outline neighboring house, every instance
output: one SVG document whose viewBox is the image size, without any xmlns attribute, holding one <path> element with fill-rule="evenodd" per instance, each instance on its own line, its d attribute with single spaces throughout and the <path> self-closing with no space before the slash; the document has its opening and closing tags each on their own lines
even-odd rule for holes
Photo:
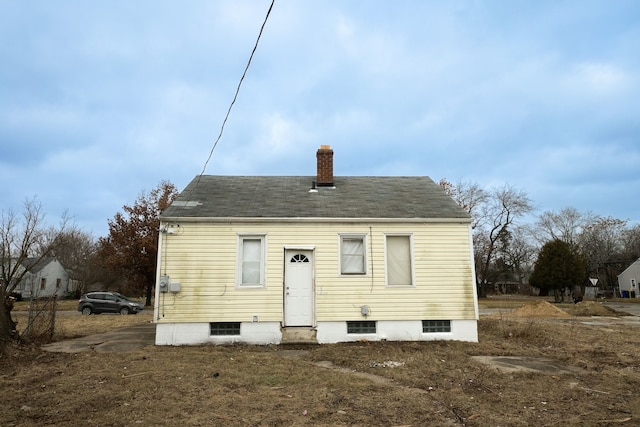
<svg viewBox="0 0 640 427">
<path fill-rule="evenodd" d="M 636 298 L 640 297 L 640 294 L 638 288 L 640 281 L 640 258 L 634 262 L 618 276 L 618 282 L 620 293 L 623 297 L 627 297 Z"/>
<path fill-rule="evenodd" d="M 38 258 L 27 258 L 22 263 L 22 268 L 28 270 L 15 291 L 21 294 L 23 298 L 29 298 L 32 296 L 38 298 L 52 297 L 53 296 L 62 297 L 73 291 L 68 273 L 59 261 L 53 257 L 44 257 L 38 262 Z"/>
<path fill-rule="evenodd" d="M 301 341 L 327 343 L 366 340 L 450 340 L 477 341 L 478 311 L 469 216 L 428 177 L 333 177 L 333 149 L 323 145 L 317 152 L 317 176 L 197 176 L 161 216 L 154 318 L 157 324 L 156 345 L 244 342 L 262 344 Z"/>
</svg>

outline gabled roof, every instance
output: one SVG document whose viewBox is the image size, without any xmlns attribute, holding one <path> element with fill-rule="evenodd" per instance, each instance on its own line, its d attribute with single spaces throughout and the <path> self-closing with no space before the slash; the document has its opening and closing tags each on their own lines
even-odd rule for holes
<svg viewBox="0 0 640 427">
<path fill-rule="evenodd" d="M 640 267 L 640 258 L 639 258 L 628 266 L 625 270 L 622 271 L 618 277 L 622 275 L 624 275 L 628 272 L 630 272 L 635 269 L 639 267 Z"/>
<path fill-rule="evenodd" d="M 160 218 L 168 222 L 180 218 L 269 218 L 388 219 L 433 219 L 469 222 L 470 216 L 444 193 L 440 186 L 427 177 L 334 177 L 334 187 L 319 187 L 313 192 L 312 185 L 316 178 L 311 176 L 222 176 L 203 175 L 196 176 Z"/>
<path fill-rule="evenodd" d="M 42 258 L 36 257 L 32 257 L 26 258 L 20 264 L 27 270 L 32 273 L 36 273 L 40 271 L 45 267 L 51 262 L 55 260 L 55 257 L 46 257 Z"/>
</svg>

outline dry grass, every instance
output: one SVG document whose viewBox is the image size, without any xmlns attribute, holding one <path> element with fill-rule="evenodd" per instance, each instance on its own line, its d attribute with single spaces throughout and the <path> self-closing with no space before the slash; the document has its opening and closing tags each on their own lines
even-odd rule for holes
<svg viewBox="0 0 640 427">
<path fill-rule="evenodd" d="M 555 303 L 553 297 L 540 297 L 517 295 L 501 295 L 497 296 L 492 296 L 478 300 L 480 308 L 491 308 L 498 309 L 502 308 L 507 309 L 516 309 L 532 301 L 546 301 L 560 307 L 564 308 L 571 307 L 574 303 L 571 301 L 567 301 L 563 303 Z M 627 303 L 640 304 L 640 298 L 609 298 L 605 300 L 599 300 L 599 302 L 605 301 L 608 302 L 622 302 Z"/>
<path fill-rule="evenodd" d="M 101 333 L 138 324 L 152 321 L 153 310 L 145 310 L 139 314 L 123 316 L 118 314 L 106 314 L 83 316 L 79 313 L 59 313 L 56 317 L 54 336 L 53 341 L 56 341 Z M 16 312 L 13 316 L 14 320 L 18 322 L 18 330 L 23 331 L 26 326 L 28 320 L 28 316 L 27 312 Z"/>
<path fill-rule="evenodd" d="M 97 425 L 274 426 L 401 426 L 611 426 L 640 425 L 640 336 L 638 327 L 613 321 L 603 326 L 586 324 L 579 318 L 522 318 L 506 315 L 498 318 L 482 318 L 479 323 L 480 343 L 440 342 L 360 343 L 304 347 L 254 346 L 149 347 L 128 353 L 86 353 L 70 354 L 46 353 L 35 347 L 16 348 L 0 361 L 0 388 L 4 397 L 0 402 L 0 426 Z M 478 355 L 546 357 L 574 370 L 569 373 L 501 373 L 471 359 Z M 81 323 L 68 331 L 98 330 L 110 322 L 149 321 L 149 313 L 136 316 L 67 316 Z"/>
<path fill-rule="evenodd" d="M 78 304 L 78 299 L 60 299 L 56 303 L 57 310 L 62 311 L 76 311 Z M 25 312 L 29 310 L 30 303 L 27 299 L 22 301 L 18 301 L 14 303 L 14 307 L 13 312 Z"/>
<path fill-rule="evenodd" d="M 59 300 L 56 305 L 57 311 L 53 341 L 58 341 L 66 339 L 106 332 L 115 329 L 122 328 L 146 322 L 152 322 L 153 307 L 146 307 L 140 314 L 123 316 L 118 314 L 106 314 L 83 316 L 77 311 L 78 300 Z M 13 319 L 18 322 L 18 331 L 21 332 L 25 330 L 28 320 L 29 301 L 22 301 L 15 303 L 12 315 Z"/>
</svg>

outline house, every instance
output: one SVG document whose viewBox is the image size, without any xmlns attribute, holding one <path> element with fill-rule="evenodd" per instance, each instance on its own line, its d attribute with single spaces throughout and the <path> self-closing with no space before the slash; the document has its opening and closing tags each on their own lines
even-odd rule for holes
<svg viewBox="0 0 640 427">
<path fill-rule="evenodd" d="M 293 342 L 332 343 L 365 340 L 446 340 L 477 341 L 478 309 L 475 286 L 470 217 L 428 177 L 373 177 L 333 176 L 333 149 L 323 145 L 317 152 L 317 176 L 197 176 L 161 216 L 154 318 L 157 324 L 156 345 L 169 345 L 240 342 L 262 344 Z"/>
<path fill-rule="evenodd" d="M 46 298 L 54 296 L 62 297 L 73 291 L 71 288 L 72 284 L 68 273 L 61 263 L 54 257 L 47 257 L 43 258 L 27 258 L 22 261 L 21 268 L 28 270 L 15 291 L 21 294 L 22 298 L 28 298 L 32 297 L 39 298 Z"/>
<path fill-rule="evenodd" d="M 640 297 L 638 290 L 638 285 L 640 282 L 640 258 L 634 262 L 618 276 L 618 281 L 619 289 L 621 296 L 626 297 L 636 298 Z"/>
</svg>

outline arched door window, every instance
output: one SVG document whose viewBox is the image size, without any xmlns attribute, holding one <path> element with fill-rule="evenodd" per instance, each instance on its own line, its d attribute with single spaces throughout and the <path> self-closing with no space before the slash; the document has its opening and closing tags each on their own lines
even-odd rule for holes
<svg viewBox="0 0 640 427">
<path fill-rule="evenodd" d="M 296 254 L 292 256 L 290 260 L 290 263 L 308 263 L 309 261 L 308 257 L 306 255 L 302 254 Z"/>
</svg>

